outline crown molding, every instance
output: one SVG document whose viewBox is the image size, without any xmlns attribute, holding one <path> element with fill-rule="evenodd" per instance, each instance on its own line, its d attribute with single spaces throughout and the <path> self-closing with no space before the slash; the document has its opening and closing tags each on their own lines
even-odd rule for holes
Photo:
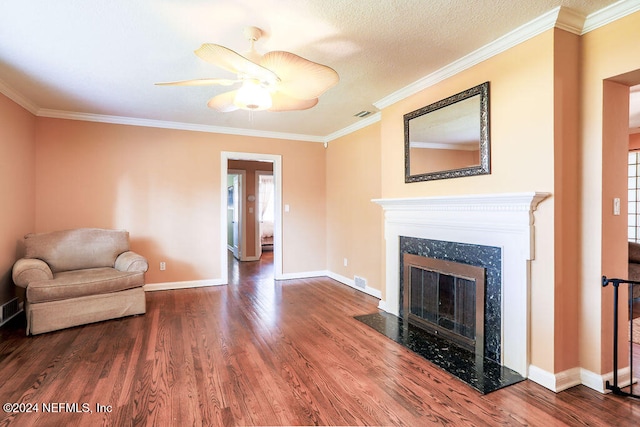
<svg viewBox="0 0 640 427">
<path fill-rule="evenodd" d="M 291 133 L 274 132 L 207 125 L 195 124 L 157 120 L 85 113 L 45 109 L 39 109 L 36 116 L 43 117 L 106 123 L 158 128 L 213 133 L 280 139 L 323 143 L 325 137 Z"/>
<path fill-rule="evenodd" d="M 395 92 L 374 103 L 375 108 L 382 109 L 438 83 L 485 60 L 540 34 L 545 31 L 554 28 L 558 28 L 577 35 L 582 35 L 640 10 L 640 0 L 622 0 L 586 16 L 566 7 L 557 7 L 524 25 L 471 53 Z"/>
<path fill-rule="evenodd" d="M 640 10 L 640 0 L 622 0 L 591 14 L 586 17 L 570 9 L 563 7 L 557 7 L 507 34 L 471 53 L 377 101 L 373 105 L 380 110 L 419 92 L 552 28 L 558 28 L 580 36 Z M 45 117 L 159 128 L 281 139 L 311 142 L 327 143 L 343 136 L 347 135 L 381 120 L 381 113 L 379 112 L 342 129 L 325 136 L 275 132 L 197 124 L 84 113 L 47 109 L 43 109 L 0 79 L 0 92 L 36 116 Z"/>
<path fill-rule="evenodd" d="M 22 107 L 34 115 L 36 115 L 38 110 L 38 106 L 32 102 L 26 97 L 21 94 L 4 81 L 0 79 L 0 93 L 1 93 Z"/>
<path fill-rule="evenodd" d="M 517 28 L 509 33 L 434 72 L 399 90 L 385 97 L 374 103 L 374 106 L 381 110 L 397 102 L 417 93 L 465 70 L 527 40 L 540 34 L 545 31 L 554 27 L 557 23 L 561 8 L 558 7 Z"/>
<path fill-rule="evenodd" d="M 560 7 L 558 13 L 557 20 L 556 18 L 555 28 L 561 29 L 568 32 L 572 33 L 576 35 L 581 35 L 586 18 L 585 15 L 574 10 L 564 7 Z"/>
<path fill-rule="evenodd" d="M 589 15 L 586 19 L 581 34 L 585 34 L 619 19 L 636 12 L 640 10 L 640 0 L 621 0 Z"/>
<path fill-rule="evenodd" d="M 324 142 L 327 143 L 344 136 L 366 127 L 381 120 L 381 111 L 374 114 L 353 124 L 342 129 L 332 133 L 324 137 Z"/>
</svg>

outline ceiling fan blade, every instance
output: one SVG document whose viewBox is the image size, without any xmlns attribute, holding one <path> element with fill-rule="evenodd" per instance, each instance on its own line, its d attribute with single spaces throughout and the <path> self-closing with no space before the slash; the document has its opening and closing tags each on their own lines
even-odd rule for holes
<svg viewBox="0 0 640 427">
<path fill-rule="evenodd" d="M 220 112 L 229 112 L 237 110 L 239 108 L 233 103 L 237 93 L 237 89 L 232 91 L 226 92 L 215 96 L 207 102 L 208 107 Z"/>
<path fill-rule="evenodd" d="M 298 99 L 312 99 L 317 98 L 328 89 L 338 83 L 339 79 L 337 72 L 330 67 L 313 62 L 292 53 L 281 51 L 272 51 L 264 55 L 260 63 L 264 67 L 274 72 L 280 80 L 277 86 L 278 91 Z"/>
<path fill-rule="evenodd" d="M 289 111 L 305 110 L 314 107 L 318 102 L 318 98 L 308 99 L 298 99 L 285 94 L 284 93 L 276 92 L 271 95 L 272 101 L 272 106 L 267 110 L 272 112 Z"/>
<path fill-rule="evenodd" d="M 251 61 L 243 56 L 232 50 L 222 46 L 214 44 L 206 43 L 196 50 L 195 54 L 202 59 L 230 72 L 259 80 L 265 82 L 274 83 L 278 80 L 278 76 L 272 71 L 256 63 Z"/>
<path fill-rule="evenodd" d="M 235 84 L 241 80 L 224 79 L 214 78 L 208 78 L 206 79 L 196 79 L 180 81 L 168 82 L 163 82 L 155 83 L 155 85 L 168 86 L 197 86 L 214 85 L 229 86 Z"/>
</svg>

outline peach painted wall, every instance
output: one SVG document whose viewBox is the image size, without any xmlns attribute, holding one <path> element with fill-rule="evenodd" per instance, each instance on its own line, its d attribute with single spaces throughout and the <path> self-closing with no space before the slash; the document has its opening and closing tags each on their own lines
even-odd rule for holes
<svg viewBox="0 0 640 427">
<path fill-rule="evenodd" d="M 554 192 L 554 219 L 555 239 L 554 244 L 555 266 L 554 272 L 555 296 L 553 317 L 554 323 L 554 373 L 562 372 L 580 365 L 579 344 L 579 306 L 576 301 L 581 289 L 577 278 L 579 270 L 580 235 L 579 220 L 579 166 L 576 160 L 579 156 L 579 101 L 580 97 L 579 70 L 580 36 L 557 29 L 554 32 L 554 107 Z"/>
<path fill-rule="evenodd" d="M 382 111 L 382 197 L 405 197 L 504 192 L 531 190 L 542 191 L 541 186 L 552 191 L 553 174 L 541 173 L 542 167 L 553 165 L 553 127 L 551 117 L 553 102 L 553 49 L 553 31 L 548 31 L 543 34 L 527 41 L 406 99 L 389 106 Z M 491 175 L 404 184 L 404 168 L 403 115 L 409 112 L 486 81 L 490 82 Z M 524 155 L 528 161 L 522 161 Z"/>
<path fill-rule="evenodd" d="M 536 191 L 554 194 L 554 68 L 554 30 L 549 30 L 417 94 L 382 110 L 381 141 L 381 198 L 389 198 Z M 404 184 L 403 115 L 409 112 L 479 84 L 490 81 L 491 175 Z M 554 372 L 554 315 L 555 271 L 554 226 L 555 196 L 541 202 L 535 214 L 535 259 L 531 263 L 531 315 L 530 360 L 532 364 L 549 372 Z"/>
<path fill-rule="evenodd" d="M 35 140 L 34 129 L 35 119 L 33 115 L 0 93 L 0 192 L 3 207 L 0 211 L 0 235 L 2 239 L 0 243 L 0 303 L 4 303 L 15 295 L 15 289 L 11 277 L 12 264 L 22 255 L 20 244 L 25 234 L 32 232 L 35 224 Z"/>
<path fill-rule="evenodd" d="M 330 142 L 326 151 L 327 159 L 327 270 L 351 280 L 357 275 L 365 278 L 369 287 L 382 290 L 383 286 L 381 263 L 383 248 L 383 219 L 381 209 L 370 200 L 380 197 L 380 122 Z M 345 257 L 349 262 L 344 266 Z"/>
<path fill-rule="evenodd" d="M 628 136 L 623 129 L 629 127 L 619 122 L 615 115 L 623 114 L 628 106 L 628 90 L 615 83 L 605 84 L 605 80 L 640 69 L 640 13 L 637 12 L 586 34 L 582 37 L 581 132 L 580 162 L 581 166 L 581 249 L 581 280 L 580 347 L 581 366 L 600 375 L 612 371 L 612 335 L 613 307 L 611 287 L 603 289 L 599 285 L 601 276 L 627 277 L 626 210 L 620 216 L 614 216 L 612 210 L 613 197 L 620 197 L 622 208 L 626 209 L 626 179 L 622 179 L 620 171 L 626 171 Z M 640 78 L 635 77 L 634 81 L 628 81 L 626 86 L 640 83 Z M 624 308 L 621 313 L 621 319 L 626 313 Z"/>
<path fill-rule="evenodd" d="M 629 137 L 629 149 L 632 150 L 639 150 L 640 148 L 640 133 L 636 133 L 634 134 L 630 134 Z"/>
<path fill-rule="evenodd" d="M 35 212 L 36 231 L 43 231 L 88 226 L 126 229 L 130 231 L 133 249 L 148 257 L 150 265 L 146 283 L 158 283 L 217 279 L 221 277 L 220 264 L 220 160 L 222 151 L 244 152 L 282 155 L 283 202 L 291 206 L 291 211 L 283 215 L 283 274 L 322 270 L 325 266 L 325 165 L 323 144 L 283 140 L 44 118 L 37 118 L 36 176 L 37 202 Z M 166 271 L 159 271 L 159 261 L 167 262 Z"/>
<path fill-rule="evenodd" d="M 289 212 L 283 211 L 283 247 L 286 251 L 283 262 L 283 273 L 288 273 L 322 271 L 326 270 L 326 158 L 323 144 L 313 143 L 288 142 L 291 147 L 288 151 L 280 151 L 283 155 L 283 205 L 289 205 Z"/>
</svg>

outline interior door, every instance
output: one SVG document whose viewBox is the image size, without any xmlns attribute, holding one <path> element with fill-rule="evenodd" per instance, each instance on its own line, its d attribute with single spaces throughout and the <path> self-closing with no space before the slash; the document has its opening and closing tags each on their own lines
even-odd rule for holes
<svg viewBox="0 0 640 427">
<path fill-rule="evenodd" d="M 240 199 L 239 195 L 241 194 L 240 189 L 241 182 L 240 179 L 240 175 L 233 175 L 233 183 L 232 198 L 233 202 L 232 231 L 233 235 L 232 244 L 232 250 L 233 254 L 236 259 L 240 259 L 241 254 L 240 253 L 239 243 L 240 241 L 240 211 L 241 213 Z"/>
</svg>

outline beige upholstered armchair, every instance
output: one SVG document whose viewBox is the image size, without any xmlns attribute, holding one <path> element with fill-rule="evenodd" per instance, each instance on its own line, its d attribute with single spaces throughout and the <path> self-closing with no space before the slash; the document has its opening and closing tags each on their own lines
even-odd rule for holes
<svg viewBox="0 0 640 427">
<path fill-rule="evenodd" d="M 24 241 L 26 255 L 14 264 L 12 275 L 15 284 L 25 289 L 25 309 L 27 320 L 27 334 L 37 334 L 98 321 L 145 313 L 144 274 L 148 268 L 147 259 L 129 250 L 129 232 L 122 230 L 110 230 L 91 228 L 85 228 L 37 234 L 27 234 Z"/>
</svg>

